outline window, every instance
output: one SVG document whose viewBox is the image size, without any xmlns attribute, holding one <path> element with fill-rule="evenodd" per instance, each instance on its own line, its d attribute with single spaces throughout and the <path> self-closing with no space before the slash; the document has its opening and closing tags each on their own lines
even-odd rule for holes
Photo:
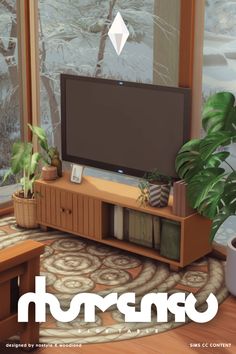
<svg viewBox="0 0 236 354">
<path fill-rule="evenodd" d="M 231 91 L 236 97 L 236 43 L 235 41 L 236 29 L 234 25 L 236 22 L 236 1 L 206 0 L 206 6 L 205 29 L 204 54 L 203 81 L 203 101 L 205 101 L 210 95 L 220 91 Z M 216 240 L 222 243 L 226 243 L 229 237 L 235 235 L 236 223 L 236 217 L 231 217 L 224 225 L 221 229 Z M 232 157 L 230 163 L 236 170 L 236 144 L 234 144 L 231 149 L 231 153 Z"/>
<path fill-rule="evenodd" d="M 122 1 L 111 0 L 95 1 L 39 0 L 40 67 L 41 85 L 40 105 L 41 111 L 41 121 L 43 126 L 47 131 L 51 143 L 60 148 L 60 88 L 59 84 L 60 73 L 66 73 L 149 83 L 155 83 L 165 85 L 178 85 L 180 0 L 172 0 Z M 120 57 L 118 57 L 109 39 L 106 35 L 110 25 L 119 10 L 130 33 L 128 41 Z M 172 9 L 170 14 L 170 5 Z"/>
<path fill-rule="evenodd" d="M 16 5 L 16 0 L 11 0 L 7 1 L 0 1 L 0 186 L 1 186 L 3 175 L 9 167 L 9 162 L 11 154 L 11 149 L 14 142 L 20 138 L 20 126 L 19 103 L 18 93 L 17 52 L 17 28 Z M 6 186 L 4 187 L 0 187 L 0 204 L 7 202 L 10 198 L 13 190 L 11 186 Z M 6 184 L 11 185 L 15 183 L 14 178 L 11 178 Z"/>
<path fill-rule="evenodd" d="M 235 26 L 232 25 L 236 23 L 236 2 L 232 1 L 233 2 L 214 0 L 207 0 L 206 5 L 205 34 L 204 51 L 203 85 L 203 99 L 206 100 L 208 96 L 216 92 L 223 91 L 231 91 L 236 97 L 236 44 L 235 40 L 236 30 Z M 236 170 L 236 144 L 233 145 L 231 151 L 233 156 L 231 162 Z"/>
<path fill-rule="evenodd" d="M 60 73 L 66 73 L 119 79 L 149 83 L 178 86 L 179 77 L 183 79 L 183 73 L 179 72 L 179 67 L 183 68 L 187 56 L 190 58 L 189 63 L 192 67 L 189 38 L 186 34 L 186 27 L 179 25 L 183 22 L 183 15 L 191 19 L 187 25 L 189 30 L 193 23 L 193 16 L 194 0 L 151 0 L 143 1 L 135 0 L 129 1 L 119 0 L 50 0 L 24 0 L 0 0 L 0 142 L 0 184 L 5 171 L 9 166 L 10 153 L 13 142 L 20 138 L 20 124 L 22 119 L 22 137 L 27 138 L 27 121 L 36 124 L 41 124 L 47 131 L 50 143 L 60 148 L 60 92 L 59 81 Z M 122 55 L 118 57 L 108 38 L 104 34 L 104 26 L 108 28 L 119 10 L 129 30 L 130 36 Z M 16 5 L 21 19 L 19 23 L 19 49 L 20 57 L 17 59 L 17 37 L 16 30 L 17 26 Z M 38 90 L 40 86 L 40 115 L 38 115 Z M 40 70 L 40 84 L 36 78 L 38 73 L 38 58 Z M 31 62 L 24 59 L 31 51 Z M 0 192 L 0 203 L 3 202 L 3 188 Z M 12 190 L 8 188 L 6 199 L 11 195 Z M 178 51 L 180 42 L 185 50 Z M 20 91 L 18 87 L 18 73 L 20 78 Z M 21 63 L 19 74 L 17 62 Z M 18 97 L 19 91 L 20 95 L 20 111 Z M 8 184 L 15 183 L 13 178 Z M 39 53 L 37 46 L 39 39 Z"/>
</svg>

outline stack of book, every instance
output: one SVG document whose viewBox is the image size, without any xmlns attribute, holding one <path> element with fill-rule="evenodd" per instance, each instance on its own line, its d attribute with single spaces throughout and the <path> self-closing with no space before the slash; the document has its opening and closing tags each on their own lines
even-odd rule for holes
<svg viewBox="0 0 236 354">
<path fill-rule="evenodd" d="M 141 212 L 126 208 L 115 206 L 114 209 L 113 232 L 115 238 L 143 246 L 160 250 L 160 254 L 164 257 L 172 259 L 178 260 L 180 256 L 180 224 L 176 222 Z"/>
<path fill-rule="evenodd" d="M 113 232 L 115 238 L 128 241 L 133 243 L 152 248 L 160 249 L 161 227 L 161 222 L 159 216 L 153 216 L 149 214 L 140 212 L 126 208 L 115 206 L 114 209 Z"/>
</svg>

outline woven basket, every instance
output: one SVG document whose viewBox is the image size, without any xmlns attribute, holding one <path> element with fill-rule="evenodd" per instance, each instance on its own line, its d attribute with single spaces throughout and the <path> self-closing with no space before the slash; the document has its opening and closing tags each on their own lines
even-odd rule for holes
<svg viewBox="0 0 236 354">
<path fill-rule="evenodd" d="M 22 227 L 31 229 L 39 227 L 38 223 L 35 221 L 37 220 L 36 213 L 36 200 L 34 199 L 26 199 L 18 197 L 16 194 L 13 194 L 14 213 L 16 220 L 17 225 L 21 226 Z"/>
</svg>

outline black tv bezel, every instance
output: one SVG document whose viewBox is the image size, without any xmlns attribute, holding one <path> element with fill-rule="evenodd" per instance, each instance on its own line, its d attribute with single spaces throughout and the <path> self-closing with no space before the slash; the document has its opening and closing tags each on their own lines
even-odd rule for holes
<svg viewBox="0 0 236 354">
<path fill-rule="evenodd" d="M 190 139 L 190 130 L 191 108 L 191 89 L 187 88 L 177 87 L 162 86 L 158 85 L 148 84 L 119 80 L 115 80 L 98 78 L 65 74 L 61 74 L 60 80 L 61 98 L 61 132 L 62 154 L 62 159 L 65 161 L 86 166 L 88 167 L 92 167 L 108 171 L 119 173 L 136 177 L 143 177 L 147 171 L 139 170 L 122 166 L 106 163 L 99 161 L 83 158 L 78 157 L 80 156 L 74 156 L 67 154 L 66 147 L 66 79 L 73 80 L 91 82 L 101 83 L 109 85 L 115 85 L 133 87 L 139 87 L 143 89 L 172 92 L 180 93 L 184 94 L 185 98 L 184 103 L 184 121 L 183 144 Z M 175 178 L 178 176 L 171 176 Z"/>
</svg>

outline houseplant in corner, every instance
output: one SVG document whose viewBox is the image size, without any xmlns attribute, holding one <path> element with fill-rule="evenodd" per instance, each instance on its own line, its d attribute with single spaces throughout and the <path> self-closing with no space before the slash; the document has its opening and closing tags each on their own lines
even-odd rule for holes
<svg viewBox="0 0 236 354">
<path fill-rule="evenodd" d="M 210 240 L 212 241 L 221 225 L 231 216 L 236 216 L 236 172 L 234 168 L 229 162 L 230 152 L 226 151 L 231 145 L 236 142 L 236 114 L 235 99 L 234 95 L 228 92 L 220 92 L 210 97 L 205 104 L 203 112 L 203 127 L 206 134 L 204 138 L 200 139 L 194 139 L 185 144 L 179 152 L 176 161 L 176 170 L 180 177 L 185 180 L 188 184 L 187 192 L 189 201 L 192 207 L 197 209 L 199 213 L 209 218 L 213 221 Z M 236 262 L 236 235 L 235 238 L 229 242 L 229 246 L 232 252 L 228 252 L 228 257 L 226 269 L 226 282 L 229 289 L 236 296 L 236 274 L 235 270 Z"/>
<path fill-rule="evenodd" d="M 37 228 L 38 226 L 36 219 L 36 202 L 34 198 L 34 191 L 33 186 L 34 182 L 38 176 L 37 170 L 39 162 L 42 156 L 38 153 L 33 153 L 33 146 L 31 143 L 21 142 L 17 142 L 13 145 L 10 170 L 5 174 L 3 182 L 5 182 L 9 176 L 14 174 L 17 177 L 19 177 L 19 181 L 21 186 L 21 190 L 13 194 L 13 198 L 14 212 L 17 224 L 22 227 L 29 228 Z"/>
<path fill-rule="evenodd" d="M 44 152 L 42 156 L 43 161 L 46 165 L 43 167 L 42 172 L 42 178 L 46 180 L 52 180 L 57 178 L 58 177 L 62 177 L 62 163 L 59 156 L 59 153 L 56 147 L 49 146 L 48 141 L 45 130 L 41 127 L 28 124 L 28 126 L 31 130 L 34 136 L 36 136 L 41 147 Z"/>
<path fill-rule="evenodd" d="M 172 182 L 172 178 L 168 176 L 161 175 L 157 170 L 153 170 L 153 171 L 146 173 L 143 179 L 139 182 L 140 196 L 138 197 L 138 201 L 142 205 L 150 204 L 153 207 L 166 207 L 168 204 L 169 196 Z"/>
</svg>

